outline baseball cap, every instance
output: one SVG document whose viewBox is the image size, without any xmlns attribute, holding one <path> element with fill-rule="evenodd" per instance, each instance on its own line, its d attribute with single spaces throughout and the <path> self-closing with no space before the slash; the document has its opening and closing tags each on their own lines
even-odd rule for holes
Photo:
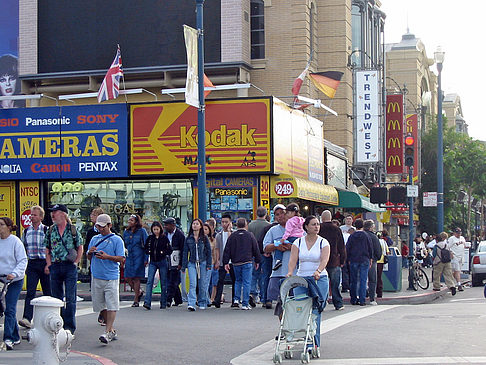
<svg viewBox="0 0 486 365">
<path fill-rule="evenodd" d="M 278 204 L 274 206 L 273 209 L 274 214 L 277 211 L 275 210 L 281 209 L 285 211 L 286 209 L 286 207 L 282 204 Z"/>
<path fill-rule="evenodd" d="M 68 210 L 66 206 L 62 204 L 56 204 L 50 208 L 51 213 L 52 212 L 57 211 L 62 211 L 66 213 L 68 213 Z"/>
<path fill-rule="evenodd" d="M 462 232 L 461 228 L 458 227 L 454 229 L 454 233 L 462 233 Z"/>
<path fill-rule="evenodd" d="M 100 214 L 97 218 L 95 224 L 101 226 L 101 227 L 105 227 L 108 223 L 110 224 L 112 223 L 111 218 L 109 215 L 105 214 Z"/>
<path fill-rule="evenodd" d="M 168 217 L 164 219 L 163 222 L 165 224 L 174 224 L 174 225 L 176 224 L 176 220 L 172 217 Z"/>
</svg>

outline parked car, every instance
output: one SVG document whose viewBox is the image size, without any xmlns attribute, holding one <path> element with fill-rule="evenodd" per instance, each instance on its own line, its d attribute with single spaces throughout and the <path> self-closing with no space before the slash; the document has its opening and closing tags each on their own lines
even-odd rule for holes
<svg viewBox="0 0 486 365">
<path fill-rule="evenodd" d="M 471 268 L 472 274 L 472 286 L 479 286 L 483 285 L 483 282 L 486 278 L 486 241 L 481 241 L 478 246 L 476 253 L 473 255 Z"/>
</svg>

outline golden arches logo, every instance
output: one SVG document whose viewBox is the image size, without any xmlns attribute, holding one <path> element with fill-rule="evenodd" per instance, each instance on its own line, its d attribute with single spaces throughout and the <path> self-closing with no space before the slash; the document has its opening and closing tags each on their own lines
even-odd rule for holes
<svg viewBox="0 0 486 365">
<path fill-rule="evenodd" d="M 401 130 L 401 124 L 399 120 L 389 120 L 388 122 L 387 131 L 390 131 L 391 129 L 396 130 Z"/>
<path fill-rule="evenodd" d="M 401 144 L 399 138 L 397 137 L 393 137 L 395 138 L 390 138 L 388 141 L 387 147 L 390 148 L 401 148 Z"/>
<path fill-rule="evenodd" d="M 390 113 L 390 108 L 392 111 L 392 113 L 401 112 L 400 104 L 397 102 L 389 102 L 387 108 L 387 113 Z"/>
<path fill-rule="evenodd" d="M 401 160 L 400 156 L 396 155 L 391 155 L 390 157 L 389 155 L 387 166 L 394 166 L 399 165 L 397 166 L 402 166 Z M 393 161 L 393 165 L 392 163 Z"/>
</svg>

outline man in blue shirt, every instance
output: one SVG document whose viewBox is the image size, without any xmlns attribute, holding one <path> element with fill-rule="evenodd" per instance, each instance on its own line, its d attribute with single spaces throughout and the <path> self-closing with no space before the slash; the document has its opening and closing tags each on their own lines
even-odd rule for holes
<svg viewBox="0 0 486 365">
<path fill-rule="evenodd" d="M 88 257 L 91 261 L 91 268 L 92 280 L 91 285 L 93 310 L 101 313 L 104 317 L 106 325 L 106 331 L 98 338 L 101 342 L 106 344 L 118 337 L 113 326 L 116 317 L 116 313 L 119 309 L 119 264 L 124 261 L 125 254 L 125 250 L 123 241 L 121 237 L 111 232 L 112 225 L 110 216 L 106 214 L 100 214 L 97 218 L 95 225 L 100 234 L 93 237 L 89 245 L 88 252 Z"/>
</svg>

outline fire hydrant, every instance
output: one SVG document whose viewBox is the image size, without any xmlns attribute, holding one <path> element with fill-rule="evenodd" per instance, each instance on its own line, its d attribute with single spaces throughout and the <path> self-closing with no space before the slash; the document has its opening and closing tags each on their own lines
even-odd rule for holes
<svg viewBox="0 0 486 365">
<path fill-rule="evenodd" d="M 34 365 L 54 365 L 66 360 L 69 353 L 74 336 L 70 331 L 63 329 L 63 321 L 60 315 L 60 308 L 64 306 L 63 301 L 49 296 L 43 296 L 30 301 L 34 307 L 33 328 L 28 331 L 28 342 L 34 345 L 33 362 Z"/>
</svg>

